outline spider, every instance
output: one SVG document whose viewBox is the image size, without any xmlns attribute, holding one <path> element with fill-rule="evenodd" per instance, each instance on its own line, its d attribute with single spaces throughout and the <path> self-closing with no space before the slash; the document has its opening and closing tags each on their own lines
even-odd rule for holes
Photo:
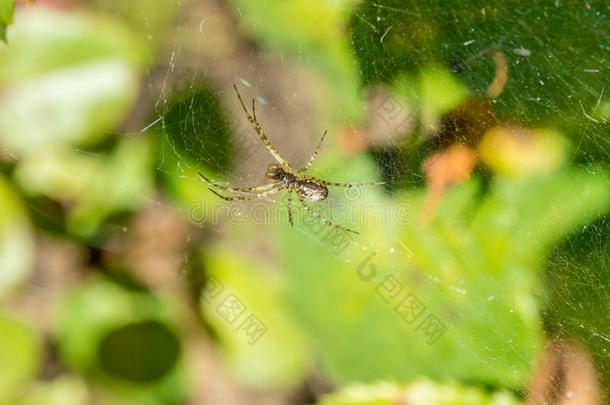
<svg viewBox="0 0 610 405">
<path fill-rule="evenodd" d="M 334 224 L 311 208 L 306 202 L 316 202 L 324 200 L 328 197 L 328 186 L 351 187 L 386 184 L 383 182 L 357 183 L 340 183 L 330 182 L 302 174 L 308 169 L 316 158 L 327 131 L 324 132 L 314 152 L 305 166 L 297 171 L 293 170 L 289 164 L 272 145 L 256 119 L 255 106 L 255 99 L 252 100 L 252 115 L 247 109 L 235 84 L 233 86 L 240 103 L 248 119 L 266 148 L 277 162 L 268 166 L 265 176 L 273 182 L 268 184 L 256 187 L 239 188 L 222 185 L 210 180 L 200 172 L 198 173 L 205 182 L 219 189 L 248 195 L 228 196 L 222 195 L 212 188 L 208 187 L 210 191 L 219 197 L 227 201 L 257 199 L 274 194 L 285 189 L 289 191 L 288 200 L 288 216 L 290 225 L 293 226 L 292 211 L 292 197 L 293 191 L 302 205 L 309 213 L 321 220 L 328 226 L 357 234 L 359 232 Z"/>
</svg>

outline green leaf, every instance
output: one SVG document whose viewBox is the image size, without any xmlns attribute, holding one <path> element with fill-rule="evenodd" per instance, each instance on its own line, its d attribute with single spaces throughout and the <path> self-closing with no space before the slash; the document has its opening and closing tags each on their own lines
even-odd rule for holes
<svg viewBox="0 0 610 405">
<path fill-rule="evenodd" d="M 408 215 L 401 219 L 391 215 L 383 226 L 369 223 L 338 258 L 332 254 L 334 239 L 324 224 L 318 234 L 302 234 L 287 227 L 278 227 L 280 243 L 284 246 L 287 299 L 292 311 L 316 344 L 326 371 L 337 381 L 373 381 L 390 377 L 404 381 L 423 375 L 435 379 L 452 378 L 486 383 L 499 387 L 522 388 L 528 382 L 533 364 L 543 346 L 543 335 L 539 305 L 536 298 L 541 286 L 540 276 L 545 257 L 559 237 L 603 214 L 610 205 L 606 172 L 599 167 L 591 171 L 573 169 L 522 180 L 497 177 L 485 195 L 476 180 L 471 180 L 450 190 L 443 199 L 435 220 L 427 226 L 419 225 L 415 218 L 423 209 L 426 194 L 422 191 L 405 192 L 381 204 L 396 213 L 398 203 L 408 203 Z M 398 304 L 411 293 L 424 308 L 419 318 L 406 321 L 397 314 Z M 432 345 L 420 325 L 429 316 L 433 316 L 447 329 Z M 350 169 L 339 165 L 333 175 L 346 177 Z M 397 286 L 395 298 L 389 299 L 386 286 L 392 283 Z M 358 272 L 376 274 L 369 279 Z M 372 214 L 365 217 L 368 222 L 375 218 Z"/>
<path fill-rule="evenodd" d="M 7 26 L 11 24 L 14 10 L 16 4 L 16 0 L 0 0 L 0 40 L 6 43 L 7 39 L 6 38 L 6 32 Z"/>
</svg>

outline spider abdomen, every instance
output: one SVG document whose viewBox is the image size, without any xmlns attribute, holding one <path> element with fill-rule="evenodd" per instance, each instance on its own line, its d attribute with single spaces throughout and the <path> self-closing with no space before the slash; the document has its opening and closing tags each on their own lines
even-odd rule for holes
<svg viewBox="0 0 610 405">
<path fill-rule="evenodd" d="M 296 188 L 296 192 L 304 199 L 308 201 L 314 202 L 323 200 L 328 197 L 328 188 L 322 184 L 313 180 L 302 180 L 297 182 Z"/>
</svg>

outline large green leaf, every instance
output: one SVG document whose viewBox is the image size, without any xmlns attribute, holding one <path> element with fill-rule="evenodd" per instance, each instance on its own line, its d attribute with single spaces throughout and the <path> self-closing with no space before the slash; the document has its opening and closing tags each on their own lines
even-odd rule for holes
<svg viewBox="0 0 610 405">
<path fill-rule="evenodd" d="M 327 371 L 338 380 L 376 380 L 390 377 L 409 380 L 423 374 L 435 379 L 451 377 L 469 381 L 479 381 L 505 387 L 524 387 L 544 341 L 536 296 L 541 286 L 540 275 L 545 256 L 559 237 L 601 215 L 610 203 L 605 171 L 599 167 L 591 172 L 584 170 L 565 170 L 544 176 L 517 180 L 498 177 L 484 195 L 476 179 L 454 188 L 444 198 L 436 219 L 427 226 L 421 226 L 415 218 L 423 209 L 424 193 L 420 191 L 405 192 L 383 203 L 387 207 L 408 202 L 409 215 L 400 222 L 395 216 L 384 226 L 370 224 L 375 215 L 366 216 L 369 224 L 339 256 L 334 256 L 336 238 L 327 237 L 326 227 L 314 234 L 302 227 L 303 235 L 287 227 L 278 227 L 284 247 L 285 272 L 287 279 L 286 298 L 294 313 L 314 339 Z M 410 293 L 424 310 L 419 318 L 404 321 L 397 312 L 398 305 Z M 422 322 L 432 315 L 445 331 L 432 345 Z M 349 174 L 350 168 L 341 161 L 335 168 L 335 173 Z M 399 291 L 394 299 L 388 297 L 391 284 Z"/>
</svg>

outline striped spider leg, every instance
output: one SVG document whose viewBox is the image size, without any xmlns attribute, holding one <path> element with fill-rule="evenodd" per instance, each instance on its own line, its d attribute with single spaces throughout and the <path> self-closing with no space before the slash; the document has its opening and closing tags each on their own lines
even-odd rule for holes
<svg viewBox="0 0 610 405">
<path fill-rule="evenodd" d="M 277 193 L 283 189 L 281 186 L 277 186 L 265 191 L 256 194 L 241 196 L 226 196 L 222 195 L 210 187 L 208 189 L 213 193 L 219 197 L 227 201 L 244 200 L 252 200 L 261 198 L 270 195 Z"/>
<path fill-rule="evenodd" d="M 255 112 L 255 101 L 256 100 L 252 99 L 253 117 L 249 112 L 246 107 L 240 94 L 235 84 L 233 86 L 242 107 L 248 119 L 254 128 L 259 137 L 267 149 L 279 164 L 290 169 L 290 165 L 288 163 L 272 145 L 264 133 L 264 132 L 256 119 Z"/>
<path fill-rule="evenodd" d="M 283 188 L 281 184 L 276 183 L 272 183 L 261 186 L 253 187 L 247 187 L 239 188 L 223 185 L 212 181 L 205 176 L 200 172 L 198 172 L 199 176 L 207 183 L 219 189 L 238 193 L 247 194 L 249 195 L 233 196 L 224 196 L 219 193 L 210 187 L 208 187 L 214 194 L 223 199 L 228 201 L 239 200 L 250 200 L 260 198 L 279 192 Z"/>
<path fill-rule="evenodd" d="M 297 196 L 302 206 L 311 214 L 317 218 L 322 221 L 327 225 L 334 228 L 353 233 L 358 234 L 360 233 L 356 231 L 351 229 L 349 229 L 344 227 L 333 223 L 307 205 L 303 197 L 297 191 Z"/>
</svg>

